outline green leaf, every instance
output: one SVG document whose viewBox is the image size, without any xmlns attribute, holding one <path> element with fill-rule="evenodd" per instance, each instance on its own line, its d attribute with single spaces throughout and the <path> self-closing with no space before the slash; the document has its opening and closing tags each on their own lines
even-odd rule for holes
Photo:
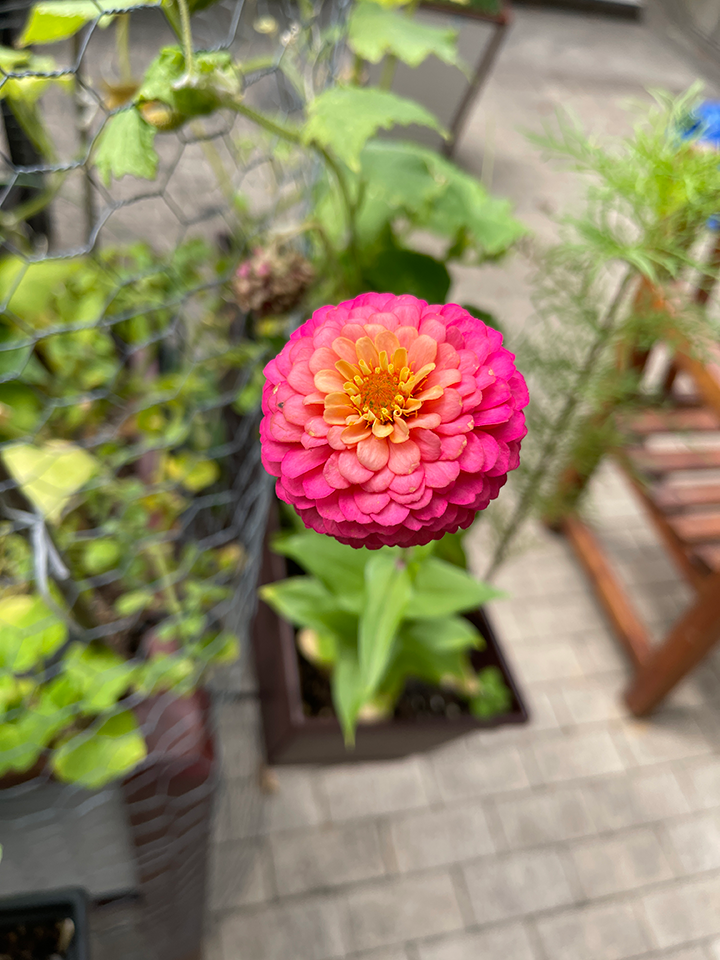
<svg viewBox="0 0 720 960">
<path fill-rule="evenodd" d="M 119 0 L 44 0 L 34 4 L 18 45 L 22 47 L 32 44 L 53 43 L 67 38 L 75 34 L 85 24 L 99 18 L 99 26 L 104 27 L 109 25 L 113 18 L 109 15 L 103 16 L 104 11 L 111 10 L 115 13 L 132 10 L 145 6 L 154 5 L 155 0 L 135 0 L 131 2 Z"/>
<path fill-rule="evenodd" d="M 58 779 L 68 782 L 78 783 L 90 789 L 96 789 L 129 772 L 148 755 L 145 742 L 134 715 L 131 711 L 123 711 L 111 717 L 98 725 L 82 731 L 61 744 L 52 756 L 51 766 Z"/>
<path fill-rule="evenodd" d="M 380 129 L 390 129 L 396 125 L 418 124 L 443 132 L 436 117 L 415 101 L 404 99 L 392 93 L 374 88 L 344 87 L 334 87 L 326 90 L 308 105 L 308 119 L 302 132 L 303 140 L 309 144 L 315 143 L 324 148 L 328 148 L 353 170 L 360 170 L 359 156 L 366 142 Z"/>
<path fill-rule="evenodd" d="M 178 46 L 164 47 L 148 68 L 135 100 L 143 116 L 152 126 L 162 130 L 171 130 L 180 126 L 191 117 L 205 115 L 236 99 L 241 93 L 241 78 L 228 51 L 199 52 L 194 55 L 192 74 L 187 71 L 183 50 Z"/>
<path fill-rule="evenodd" d="M 21 771 L 29 769 L 36 762 L 42 749 L 42 744 L 29 739 L 19 723 L 0 722 L 0 776 L 10 771 Z"/>
<path fill-rule="evenodd" d="M 342 728 L 346 746 L 350 747 L 354 746 L 355 738 L 355 730 L 358 714 L 366 699 L 365 688 L 359 663 L 354 651 L 341 648 L 339 657 L 331 678 L 331 684 L 333 704 Z"/>
<path fill-rule="evenodd" d="M 391 248 L 380 250 L 374 261 L 363 268 L 364 279 L 369 290 L 381 290 L 398 295 L 411 294 L 430 303 L 445 303 L 451 282 L 449 273 L 445 265 L 431 256 L 411 250 Z"/>
<path fill-rule="evenodd" d="M 489 585 L 478 581 L 468 573 L 449 563 L 432 556 L 421 562 L 413 583 L 412 597 L 408 606 L 408 616 L 414 619 L 437 618 L 472 609 L 502 595 L 502 593 Z"/>
<path fill-rule="evenodd" d="M 72 85 L 72 77 L 68 76 L 53 77 L 41 76 L 41 74 L 51 74 L 59 68 L 51 57 L 36 56 L 26 51 L 17 51 L 0 45 L 0 70 L 4 74 L 18 73 L 30 75 L 15 77 L 9 75 L 0 88 L 0 99 L 6 98 L 13 102 L 21 102 L 31 106 L 35 104 L 49 84 L 56 84 L 69 89 Z"/>
<path fill-rule="evenodd" d="M 484 639 L 475 626 L 463 617 L 450 616 L 409 621 L 403 627 L 406 640 L 405 647 L 410 644 L 421 646 L 432 652 L 439 652 L 475 649 L 482 649 L 484 645 Z"/>
<path fill-rule="evenodd" d="M 151 696 L 167 690 L 174 690 L 180 694 L 189 693 L 194 689 L 197 670 L 193 661 L 190 657 L 173 654 L 156 656 L 138 668 L 135 680 L 135 688 L 141 693 L 147 696 Z"/>
<path fill-rule="evenodd" d="M 380 552 L 367 561 L 365 572 L 365 601 L 359 624 L 358 638 L 359 661 L 366 700 L 371 698 L 376 691 L 391 658 L 393 643 L 398 628 L 405 614 L 411 594 L 411 578 L 406 566 L 397 556 Z"/>
<path fill-rule="evenodd" d="M 197 492 L 215 483 L 220 474 L 220 468 L 214 460 L 202 459 L 189 453 L 182 453 L 174 457 L 168 456 L 166 462 L 167 475 L 171 480 L 180 484 L 186 489 L 192 492 Z"/>
<path fill-rule="evenodd" d="M 481 691 L 470 700 L 470 708 L 473 715 L 482 718 L 486 718 L 509 711 L 512 705 L 512 693 L 505 683 L 502 673 L 498 667 L 492 666 L 480 671 L 476 677 Z"/>
<path fill-rule="evenodd" d="M 112 178 L 119 179 L 128 174 L 135 177 L 153 180 L 156 176 L 159 159 L 154 149 L 155 128 L 145 122 L 136 108 L 132 107 L 109 118 L 98 138 L 94 155 L 94 161 L 102 180 L 108 187 Z"/>
<path fill-rule="evenodd" d="M 0 304 L 4 305 L 9 296 L 7 310 L 16 316 L 22 318 L 23 324 L 28 324 L 37 330 L 46 327 L 56 319 L 56 313 L 51 310 L 54 299 L 63 293 L 70 278 L 83 268 L 88 269 L 87 261 L 80 258 L 61 260 L 47 260 L 29 264 L 20 258 L 9 257 L 0 262 Z"/>
<path fill-rule="evenodd" d="M 298 626 L 303 626 L 322 631 L 327 629 L 341 636 L 354 640 L 357 635 L 357 618 L 342 607 L 337 598 L 318 580 L 309 576 L 299 576 L 264 585 L 259 591 L 261 598 L 283 617 Z"/>
<path fill-rule="evenodd" d="M 14 444 L 3 449 L 1 455 L 8 472 L 18 484 L 24 494 L 48 521 L 55 522 L 59 520 L 63 510 L 72 498 L 97 471 L 98 463 L 95 458 L 79 447 L 61 440 L 53 440 L 42 446 L 27 444 Z"/>
<path fill-rule="evenodd" d="M 30 595 L 17 595 L 0 598 L 0 668 L 17 673 L 24 673 L 35 667 L 64 643 L 68 634 L 67 626 L 46 604 L 41 597 Z"/>
<path fill-rule="evenodd" d="M 123 617 L 130 616 L 146 608 L 152 601 L 154 597 L 151 591 L 142 589 L 128 592 L 118 598 L 115 603 L 115 610 Z"/>
<path fill-rule="evenodd" d="M 440 29 L 422 23 L 415 19 L 381 7 L 367 0 L 362 0 L 355 5 L 351 15 L 348 28 L 348 44 L 355 54 L 368 61 L 377 64 L 389 53 L 415 69 L 431 54 L 451 65 L 460 66 L 462 62 L 457 49 L 457 29 Z"/>
<path fill-rule="evenodd" d="M 69 649 L 63 661 L 64 671 L 67 677 L 76 687 L 81 705 L 81 709 L 84 714 L 98 714 L 113 708 L 122 695 L 126 692 L 131 683 L 135 670 L 134 666 L 109 649 L 94 645 L 73 644 Z"/>
<path fill-rule="evenodd" d="M 84 548 L 82 561 L 87 572 L 92 575 L 102 573 L 112 569 L 120 559 L 121 553 L 120 545 L 114 540 L 104 538 L 87 542 Z"/>
<path fill-rule="evenodd" d="M 299 533 L 278 537 L 273 543 L 273 550 L 291 558 L 310 574 L 320 579 L 328 590 L 335 594 L 337 603 L 346 609 L 358 613 L 362 608 L 365 566 L 368 560 L 368 553 L 340 543 L 333 538 L 308 530 Z"/>
<path fill-rule="evenodd" d="M 432 542 L 432 554 L 444 561 L 458 567 L 463 570 L 467 570 L 467 559 L 463 543 L 465 534 L 465 531 L 459 530 L 451 534 L 447 533 L 439 540 Z"/>
</svg>

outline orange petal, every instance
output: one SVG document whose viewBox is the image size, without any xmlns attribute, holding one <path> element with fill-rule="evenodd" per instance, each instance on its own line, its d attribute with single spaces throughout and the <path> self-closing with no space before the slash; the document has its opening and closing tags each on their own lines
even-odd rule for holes
<svg viewBox="0 0 720 960">
<path fill-rule="evenodd" d="M 371 431 L 366 421 L 361 420 L 347 427 L 340 435 L 343 442 L 349 445 L 354 444 L 371 436 Z"/>
<path fill-rule="evenodd" d="M 358 360 L 364 360 L 372 371 L 379 365 L 379 355 L 370 337 L 364 336 L 357 341 L 356 346 L 357 356 Z"/>
<path fill-rule="evenodd" d="M 427 364 L 434 362 L 437 354 L 437 341 L 427 335 L 420 335 L 412 344 L 409 349 L 408 354 L 409 362 L 412 369 L 416 371 L 419 370 Z"/>
<path fill-rule="evenodd" d="M 360 371 L 358 367 L 343 360 L 338 360 L 335 364 L 335 368 L 344 379 L 346 381 L 353 381 L 354 377 L 360 375 Z"/>
<path fill-rule="evenodd" d="M 357 457 L 359 462 L 368 469 L 375 471 L 381 470 L 387 464 L 389 457 L 389 448 L 386 438 L 379 438 L 372 435 L 370 437 L 359 442 L 357 446 Z"/>
<path fill-rule="evenodd" d="M 406 368 L 408 363 L 407 354 L 407 350 L 403 347 L 399 347 L 392 356 L 392 362 L 396 373 L 399 373 L 405 366 Z"/>
<path fill-rule="evenodd" d="M 314 379 L 314 383 L 317 390 L 329 394 L 336 391 L 338 392 L 343 390 L 344 383 L 346 378 L 344 380 L 336 370 L 324 369 L 315 374 Z"/>
<path fill-rule="evenodd" d="M 340 336 L 333 341 L 332 348 L 339 357 L 347 362 L 354 364 L 357 360 L 357 355 L 355 342 L 346 337 Z"/>
<path fill-rule="evenodd" d="M 345 426 L 347 423 L 347 416 L 342 409 L 335 407 L 326 407 L 323 413 L 323 418 L 328 425 Z"/>
<path fill-rule="evenodd" d="M 409 435 L 409 426 L 404 420 L 399 417 L 396 417 L 393 425 L 393 431 L 389 438 L 392 443 L 401 443 L 408 439 Z"/>
<path fill-rule="evenodd" d="M 386 437 L 393 433 L 394 427 L 393 423 L 382 423 L 376 420 L 372 426 L 372 433 L 378 437 Z"/>
<path fill-rule="evenodd" d="M 395 351 L 399 349 L 400 344 L 395 334 L 388 330 L 384 330 L 375 337 L 375 345 L 378 353 L 385 351 L 389 359 L 394 356 Z"/>
<path fill-rule="evenodd" d="M 438 399 L 443 396 L 444 390 L 442 386 L 436 385 L 438 386 L 431 387 L 421 392 L 414 396 L 414 399 L 423 402 Z"/>
</svg>

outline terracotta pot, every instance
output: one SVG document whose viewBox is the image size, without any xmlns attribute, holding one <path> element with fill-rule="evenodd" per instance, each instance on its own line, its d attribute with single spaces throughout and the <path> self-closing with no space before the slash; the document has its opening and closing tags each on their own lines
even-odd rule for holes
<svg viewBox="0 0 720 960">
<path fill-rule="evenodd" d="M 269 764 L 332 763 L 395 759 L 430 749 L 471 731 L 527 722 L 529 715 L 485 613 L 479 609 L 466 616 L 486 638 L 486 650 L 472 652 L 471 659 L 476 672 L 491 665 L 499 668 L 513 696 L 512 708 L 506 713 L 481 720 L 465 713 L 454 718 L 442 717 L 413 720 L 390 719 L 374 723 L 358 725 L 354 750 L 346 749 L 339 723 L 335 717 L 308 717 L 304 715 L 299 666 L 294 627 L 279 617 L 265 602 L 260 601 L 253 625 L 252 639 L 260 698 L 266 756 Z M 288 575 L 285 558 L 271 553 L 266 545 L 260 579 L 261 584 L 283 579 Z"/>
</svg>

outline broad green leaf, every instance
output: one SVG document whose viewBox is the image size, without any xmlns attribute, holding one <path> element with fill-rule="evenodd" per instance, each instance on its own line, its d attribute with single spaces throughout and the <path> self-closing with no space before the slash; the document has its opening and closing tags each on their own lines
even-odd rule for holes
<svg viewBox="0 0 720 960">
<path fill-rule="evenodd" d="M 379 250 L 373 262 L 365 266 L 363 272 L 368 289 L 373 290 L 381 290 L 399 295 L 410 294 L 431 303 L 445 303 L 451 282 L 449 273 L 445 265 L 431 256 L 412 250 L 391 248 Z"/>
<path fill-rule="evenodd" d="M 22 47 L 32 44 L 41 44 L 57 42 L 73 35 L 85 24 L 99 18 L 99 25 L 106 28 L 114 18 L 109 15 L 102 16 L 104 12 L 110 10 L 114 13 L 136 9 L 145 6 L 156 5 L 154 0 L 81 0 L 43 0 L 33 5 L 30 15 L 18 44 Z"/>
<path fill-rule="evenodd" d="M 42 402 L 34 390 L 26 384 L 12 381 L 0 384 L 0 438 L 7 440 L 16 440 L 33 432 L 42 413 Z M 0 369 L 2 366 L 3 356 L 8 359 L 11 355 L 11 351 L 4 354 L 0 353 Z"/>
<path fill-rule="evenodd" d="M 484 645 L 483 639 L 476 627 L 463 617 L 449 616 L 439 618 L 408 621 L 403 628 L 406 640 L 405 647 L 410 643 L 423 647 L 430 651 L 437 652 L 458 650 L 481 649 Z"/>
<path fill-rule="evenodd" d="M 406 612 L 411 593 L 411 578 L 406 566 L 396 555 L 380 553 L 372 556 L 365 568 L 365 601 L 359 624 L 358 637 L 359 661 L 366 700 L 370 699 L 376 691 L 390 660 L 396 632 Z"/>
<path fill-rule="evenodd" d="M 461 649 L 433 650 L 419 643 L 409 632 L 409 623 L 402 624 L 398 632 L 398 652 L 393 657 L 381 687 L 383 691 L 387 689 L 394 690 L 398 696 L 408 677 L 413 677 L 438 686 L 449 685 L 456 687 L 461 686 L 472 672 L 466 651 Z"/>
<path fill-rule="evenodd" d="M 156 177 L 159 158 L 154 148 L 155 128 L 146 122 L 135 108 L 131 107 L 109 118 L 97 141 L 93 159 L 102 180 L 109 186 L 111 178 L 120 179 L 126 175 L 152 180 Z"/>
<path fill-rule="evenodd" d="M 325 91 L 308 105 L 308 119 L 302 131 L 303 140 L 309 144 L 313 143 L 330 150 L 353 170 L 360 170 L 359 157 L 365 143 L 380 129 L 390 129 L 396 125 L 418 124 L 443 132 L 437 118 L 415 101 L 404 99 L 392 93 L 374 88 L 336 87 Z"/>
<path fill-rule="evenodd" d="M 41 597 L 29 595 L 7 596 L 0 600 L 0 668 L 20 674 L 28 671 L 35 667 L 56 650 L 66 641 L 68 633 L 67 625 L 54 613 L 48 607 Z"/>
<path fill-rule="evenodd" d="M 52 73 L 58 69 L 53 58 L 33 55 L 27 51 L 17 51 L 0 45 L 0 71 L 5 75 L 14 73 L 21 74 L 26 73 L 31 75 L 17 77 L 9 76 L 0 87 L 0 99 L 6 98 L 11 101 L 19 101 L 33 106 L 49 85 L 54 84 L 70 88 L 72 84 L 72 77 L 68 76 L 54 77 L 40 76 L 40 74 Z"/>
<path fill-rule="evenodd" d="M 88 573 L 93 575 L 105 572 L 112 569 L 118 562 L 121 556 L 120 546 L 116 541 L 106 538 L 86 542 L 83 553 L 83 564 Z"/>
<path fill-rule="evenodd" d="M 10 771 L 24 771 L 33 766 L 40 754 L 42 746 L 27 737 L 20 724 L 9 722 L 0 722 L 0 776 Z"/>
<path fill-rule="evenodd" d="M 0 262 L 0 307 L 4 307 L 8 299 L 7 308 L 9 312 L 20 318 L 23 322 L 39 330 L 56 320 L 56 313 L 51 310 L 54 298 L 62 294 L 69 279 L 83 268 L 84 261 L 80 258 L 41 261 L 28 264 L 19 257 L 9 257 Z"/>
<path fill-rule="evenodd" d="M 501 591 L 477 580 L 469 574 L 455 566 L 435 557 L 429 557 L 421 563 L 414 579 L 412 594 L 407 613 L 410 618 L 417 619 L 445 617 L 459 612 L 472 609 L 502 595 Z"/>
<path fill-rule="evenodd" d="M 359 613 L 362 605 L 365 567 L 368 560 L 368 553 L 340 543 L 333 538 L 308 530 L 300 533 L 279 537 L 273 542 L 273 550 L 291 558 L 310 574 L 320 579 L 328 590 L 335 594 L 336 601 L 346 609 Z"/>
<path fill-rule="evenodd" d="M 415 69 L 431 54 L 448 64 L 460 66 L 461 62 L 457 48 L 457 29 L 442 29 L 424 24 L 415 19 L 381 7 L 368 0 L 361 0 L 355 6 L 351 15 L 348 28 L 348 44 L 355 54 L 372 63 L 378 63 L 389 53 Z"/>
<path fill-rule="evenodd" d="M 432 553 L 440 559 L 464 570 L 467 569 L 467 558 L 463 544 L 465 531 L 459 530 L 451 534 L 447 533 L 439 540 L 432 542 Z"/>
<path fill-rule="evenodd" d="M 309 576 L 299 576 L 264 585 L 259 591 L 260 596 L 278 613 L 286 619 L 298 626 L 304 626 L 319 630 L 328 630 L 353 640 L 357 635 L 357 618 L 342 608 L 338 600 L 319 580 Z"/>
<path fill-rule="evenodd" d="M 113 651 L 103 647 L 94 645 L 72 644 L 63 660 L 65 674 L 78 690 L 82 713 L 92 715 L 112 709 L 131 684 L 135 669 L 134 665 L 125 660 Z"/>
<path fill-rule="evenodd" d="M 149 124 L 162 130 L 173 130 L 190 118 L 210 113 L 241 95 L 241 78 L 228 51 L 215 51 L 199 52 L 194 55 L 192 75 L 188 74 L 182 49 L 178 46 L 164 47 L 148 68 L 136 98 L 140 111 Z"/>
<path fill-rule="evenodd" d="M 383 8 L 389 9 L 407 6 L 412 0 L 368 0 Z"/>
<path fill-rule="evenodd" d="M 180 694 L 189 693 L 194 689 L 197 669 L 193 661 L 190 657 L 174 654 L 157 656 L 138 667 L 134 684 L 135 688 L 144 695 L 149 696 L 172 689 Z"/>
<path fill-rule="evenodd" d="M 52 756 L 51 767 L 59 780 L 78 783 L 90 789 L 95 789 L 128 773 L 148 755 L 145 742 L 134 715 L 131 711 L 123 711 L 98 724 L 76 734 L 59 746 Z"/>
<path fill-rule="evenodd" d="M 327 630 L 319 631 L 306 627 L 297 631 L 296 642 L 299 650 L 308 661 L 322 667 L 331 667 L 336 663 L 338 652 L 338 641 L 334 634 Z"/>
<path fill-rule="evenodd" d="M 229 631 L 222 631 L 208 634 L 200 640 L 190 645 L 187 649 L 201 661 L 207 664 L 216 664 L 231 663 L 235 661 L 239 654 L 239 642 L 237 637 Z"/>
<path fill-rule="evenodd" d="M 512 705 L 512 693 L 505 683 L 503 676 L 499 668 L 492 666 L 480 671 L 477 676 L 479 691 L 470 701 L 470 708 L 472 713 L 479 718 L 486 718 L 509 711 Z"/>
<path fill-rule="evenodd" d="M 220 474 L 220 468 L 215 461 L 207 459 L 201 459 L 188 453 L 184 453 L 177 456 L 168 456 L 166 460 L 166 469 L 169 479 L 180 484 L 190 492 L 197 492 L 213 484 L 218 478 Z"/>
<path fill-rule="evenodd" d="M 355 738 L 355 730 L 358 714 L 363 704 L 367 699 L 361 671 L 356 654 L 351 650 L 341 648 L 339 657 L 331 678 L 331 684 L 333 704 L 342 728 L 346 746 L 350 747 L 354 746 Z"/>
<path fill-rule="evenodd" d="M 42 446 L 27 444 L 14 444 L 3 448 L 1 455 L 8 472 L 18 484 L 25 495 L 48 521 L 55 522 L 59 520 L 63 510 L 75 493 L 79 491 L 96 472 L 98 468 L 97 460 L 81 448 L 62 440 L 53 440 Z"/>
</svg>

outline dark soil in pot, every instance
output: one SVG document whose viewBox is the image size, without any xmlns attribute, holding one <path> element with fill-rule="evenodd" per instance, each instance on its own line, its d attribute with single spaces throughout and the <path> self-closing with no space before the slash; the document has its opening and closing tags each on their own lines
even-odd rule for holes
<svg viewBox="0 0 720 960">
<path fill-rule="evenodd" d="M 88 960 L 87 923 L 87 907 L 85 892 L 79 888 L 31 895 L 0 900 L 0 960 Z"/>
</svg>

